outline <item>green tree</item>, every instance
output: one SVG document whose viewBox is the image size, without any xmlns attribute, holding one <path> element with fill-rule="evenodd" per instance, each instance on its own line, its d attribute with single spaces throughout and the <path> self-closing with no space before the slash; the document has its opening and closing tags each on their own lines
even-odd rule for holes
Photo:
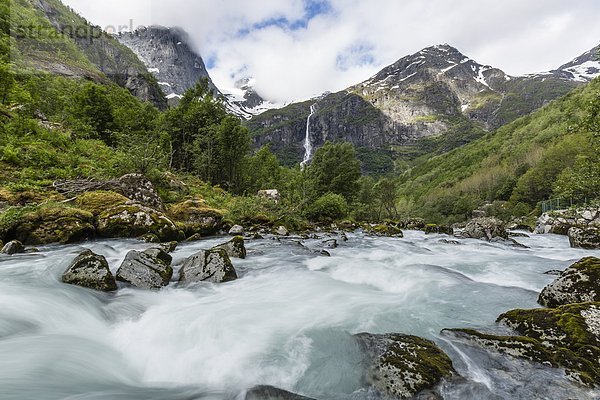
<svg viewBox="0 0 600 400">
<path fill-rule="evenodd" d="M 88 134 L 93 138 L 103 140 L 108 146 L 114 146 L 116 141 L 113 133 L 114 123 L 113 108 L 108 98 L 106 88 L 92 83 L 87 83 L 82 89 L 73 96 L 73 105 L 71 109 L 72 114 L 80 124 L 78 128 L 89 128 Z"/>
<path fill-rule="evenodd" d="M 355 149 L 351 143 L 327 143 L 317 150 L 311 165 L 306 170 L 316 198 L 329 192 L 341 195 L 349 202 L 356 198 L 359 188 L 358 180 L 361 176 L 360 162 L 357 158 Z"/>
<path fill-rule="evenodd" d="M 278 158 L 271 151 L 269 146 L 267 145 L 258 150 L 253 156 L 248 158 L 246 167 L 244 168 L 246 173 L 245 181 L 245 189 L 251 193 L 255 193 L 260 190 L 267 189 L 280 189 L 282 172 Z"/>
</svg>

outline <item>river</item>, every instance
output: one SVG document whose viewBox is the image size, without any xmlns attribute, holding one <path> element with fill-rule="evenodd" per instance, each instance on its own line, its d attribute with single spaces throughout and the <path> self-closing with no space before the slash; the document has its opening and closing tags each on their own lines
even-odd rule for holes
<svg viewBox="0 0 600 400">
<path fill-rule="evenodd" d="M 0 257 L 0 399 L 78 399 L 242 399 L 244 390 L 258 384 L 268 384 L 320 399 L 371 399 L 377 397 L 362 383 L 361 352 L 350 335 L 361 332 L 379 333 L 398 332 L 431 338 L 450 355 L 458 372 L 467 379 L 443 385 L 444 399 L 593 399 L 600 395 L 580 388 L 566 380 L 562 371 L 488 353 L 440 334 L 443 328 L 467 328 L 499 330 L 494 321 L 498 315 L 513 308 L 534 308 L 539 291 L 556 277 L 543 272 L 566 267 L 586 255 L 600 256 L 600 252 L 571 249 L 565 236 L 537 235 L 517 240 L 531 248 L 525 249 L 473 240 L 459 240 L 459 244 L 443 243 L 443 236 L 407 231 L 404 239 L 378 238 L 353 234 L 327 257 L 309 249 L 322 249 L 321 240 L 305 240 L 305 248 L 292 239 L 247 241 L 248 259 L 233 261 L 241 279 L 226 284 L 180 287 L 175 283 L 158 292 L 124 288 L 113 294 L 96 292 L 61 283 L 59 279 L 71 260 L 85 247 L 106 257 L 114 273 L 129 250 L 146 248 L 150 245 L 133 240 L 96 241 L 74 245 L 41 247 L 39 253 Z M 227 238 L 218 238 L 180 245 L 173 255 L 175 266 L 197 251 L 222 242 Z"/>
</svg>

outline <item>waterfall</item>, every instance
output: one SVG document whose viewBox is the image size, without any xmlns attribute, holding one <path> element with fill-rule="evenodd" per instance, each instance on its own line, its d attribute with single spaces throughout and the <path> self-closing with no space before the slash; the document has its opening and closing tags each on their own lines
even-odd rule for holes
<svg viewBox="0 0 600 400">
<path fill-rule="evenodd" d="M 310 122 L 312 117 L 316 111 L 316 103 L 310 106 L 310 113 L 307 119 L 306 128 L 306 133 L 304 146 L 305 152 L 304 158 L 301 164 L 301 168 L 303 171 L 312 158 L 313 152 L 313 146 L 311 142 L 310 131 Z"/>
</svg>

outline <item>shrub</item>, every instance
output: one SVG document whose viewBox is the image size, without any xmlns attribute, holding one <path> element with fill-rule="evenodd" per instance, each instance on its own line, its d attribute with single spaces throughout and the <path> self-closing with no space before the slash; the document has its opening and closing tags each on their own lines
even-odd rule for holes
<svg viewBox="0 0 600 400">
<path fill-rule="evenodd" d="M 348 212 L 348 205 L 344 197 L 338 194 L 331 193 L 327 193 L 315 201 L 313 205 L 309 207 L 306 213 L 308 218 L 314 221 L 329 221 L 338 220 L 346 217 Z"/>
</svg>

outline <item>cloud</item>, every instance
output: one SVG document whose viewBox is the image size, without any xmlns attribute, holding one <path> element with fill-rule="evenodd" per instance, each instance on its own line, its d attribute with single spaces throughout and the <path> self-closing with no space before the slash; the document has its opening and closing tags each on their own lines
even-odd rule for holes
<svg viewBox="0 0 600 400">
<path fill-rule="evenodd" d="M 196 0 L 105 0 L 101 2 L 90 2 L 86 0 L 65 0 L 89 19 L 103 26 L 122 24 L 132 19 L 134 26 L 153 24 L 182 27 L 190 33 L 195 46 L 206 60 L 213 79 L 219 87 L 231 87 L 237 78 L 255 76 L 257 91 L 265 97 L 278 101 L 306 98 L 323 92 L 340 90 L 367 78 L 385 66 L 404 56 L 434 44 L 448 43 L 480 62 L 498 67 L 514 75 L 553 69 L 600 43 L 600 3 L 594 0 L 567 2 L 560 0 L 506 0 L 502 2 L 487 0 L 396 0 Z"/>
</svg>

